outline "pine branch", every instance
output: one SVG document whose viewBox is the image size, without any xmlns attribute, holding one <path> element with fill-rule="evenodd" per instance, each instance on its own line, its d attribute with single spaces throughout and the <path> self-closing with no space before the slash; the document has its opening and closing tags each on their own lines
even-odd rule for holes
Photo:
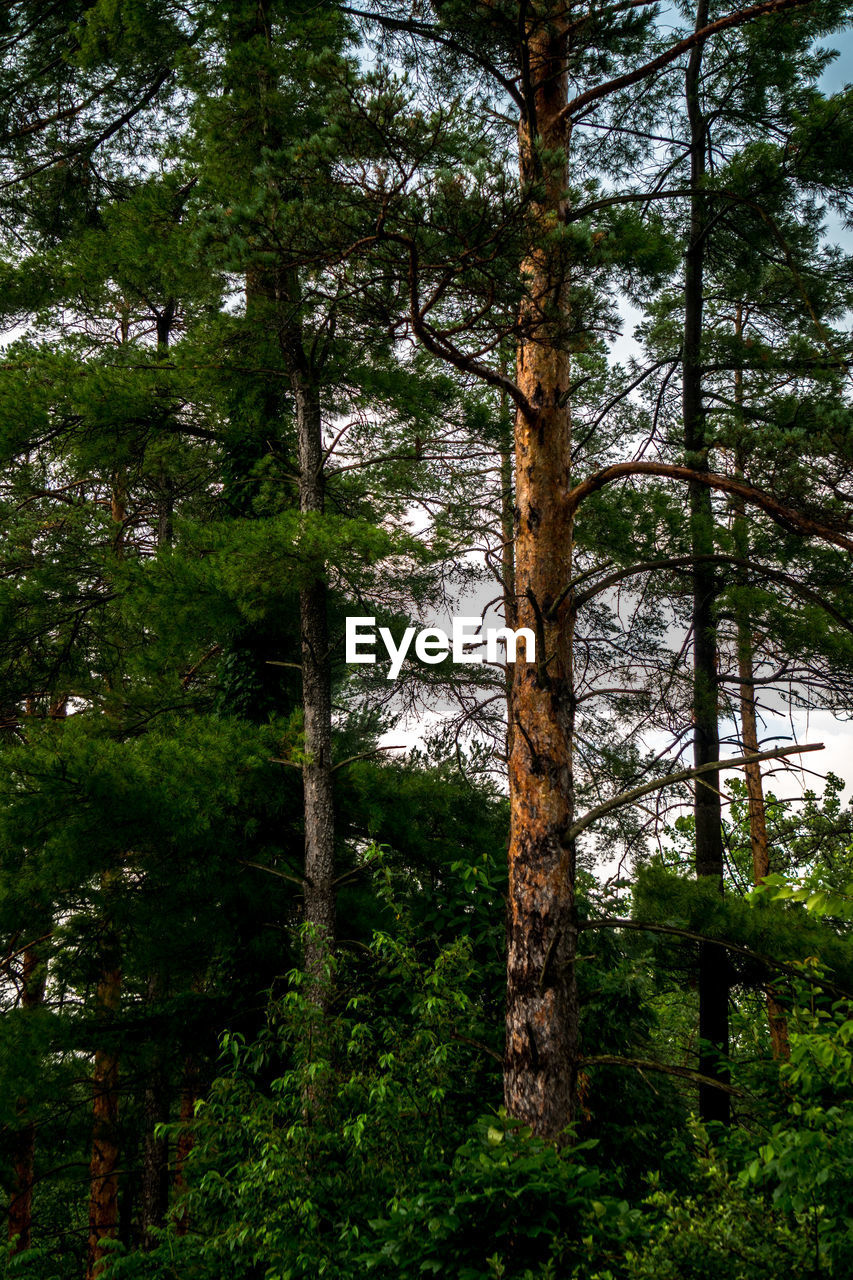
<svg viewBox="0 0 853 1280">
<path fill-rule="evenodd" d="M 579 930 L 607 928 L 621 929 L 655 933 L 702 943 L 710 943 L 758 962 L 770 970 L 775 970 L 809 982 L 839 997 L 850 997 L 851 992 L 827 979 L 794 964 L 779 960 L 740 944 L 676 926 L 625 919 L 610 918 L 606 919 L 580 921 Z"/>
<path fill-rule="evenodd" d="M 818 743 L 769 750 L 724 760 L 718 760 L 675 772 L 620 793 L 590 810 L 573 824 L 565 834 L 564 839 L 570 842 L 601 817 L 656 790 L 695 778 L 705 773 L 734 768 L 767 760 L 824 749 L 824 744 Z"/>
<path fill-rule="evenodd" d="M 582 93 L 569 102 L 560 114 L 564 117 L 573 117 L 581 110 L 620 90 L 638 83 L 665 68 L 683 54 L 704 43 L 711 37 L 722 31 L 741 25 L 758 18 L 808 6 L 812 0 L 769 0 L 764 3 L 727 15 L 692 33 L 672 46 L 657 57 L 644 65 Z"/>
<path fill-rule="evenodd" d="M 712 472 L 700 471 L 687 466 L 634 460 L 609 466 L 593 474 L 569 491 L 568 502 L 572 515 L 587 497 L 619 479 L 636 475 L 649 475 L 698 483 L 741 497 L 744 501 L 760 508 L 785 529 L 820 538 L 847 551 L 853 551 L 853 539 L 843 527 L 818 520 L 792 509 L 763 491 L 741 481 Z"/>
</svg>

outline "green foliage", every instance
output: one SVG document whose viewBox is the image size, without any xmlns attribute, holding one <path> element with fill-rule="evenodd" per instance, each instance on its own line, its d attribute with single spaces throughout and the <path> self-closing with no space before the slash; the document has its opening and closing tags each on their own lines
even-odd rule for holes
<svg viewBox="0 0 853 1280">
<path fill-rule="evenodd" d="M 367 953 L 337 974 L 337 984 L 350 997 L 332 1022 L 318 1023 L 317 1011 L 303 999 L 295 974 L 290 992 L 277 1004 L 270 1026 L 252 1046 L 233 1034 L 224 1038 L 222 1063 L 228 1067 L 197 1114 L 186 1206 L 196 1226 L 191 1238 L 168 1233 L 145 1263 L 145 1275 L 212 1275 L 251 1276 L 257 1266 L 276 1280 L 325 1275 L 413 1278 L 450 1270 L 466 1280 L 496 1276 L 545 1276 L 583 1256 L 614 1257 L 633 1220 L 627 1204 L 604 1190 L 600 1174 L 587 1161 L 594 1142 L 575 1141 L 562 1149 L 534 1138 L 498 1110 L 499 1082 L 475 1036 L 480 1018 L 472 999 L 480 982 L 469 943 L 459 939 L 425 963 L 410 943 L 377 933 Z M 117 1258 L 109 1275 L 138 1275 L 141 1259 Z M 476 1115 L 491 1092 L 496 1108 L 487 1118 Z"/>
<path fill-rule="evenodd" d="M 848 1104 L 850 1081 L 853 1076 L 853 1013 L 849 999 L 826 1006 L 826 1002 L 801 1008 L 791 1035 L 791 1057 L 781 1068 L 781 1081 L 789 1096 L 787 1117 L 774 1127 L 741 1177 L 742 1185 L 756 1185 L 771 1195 L 773 1205 L 803 1225 L 813 1246 L 813 1266 L 816 1274 L 842 1275 L 853 1250 L 853 1224 L 849 1210 L 853 1196 L 853 1123 Z"/>
<path fill-rule="evenodd" d="M 694 827 L 682 818 L 664 856 L 604 888 L 592 871 L 597 856 L 645 849 L 648 810 L 614 813 L 579 850 L 581 1064 L 578 1119 L 564 1146 L 539 1141 L 502 1111 L 508 803 L 488 735 L 504 737 L 505 673 L 411 666 L 393 689 L 380 671 L 347 671 L 340 652 L 345 614 L 372 612 L 395 632 L 503 573 L 513 519 L 511 374 L 524 328 L 544 317 L 564 355 L 573 450 L 560 486 L 625 457 L 671 459 L 683 425 L 679 405 L 687 167 L 680 60 L 632 85 L 619 78 L 666 51 L 678 13 L 622 4 L 574 14 L 566 76 L 579 94 L 613 77 L 623 87 L 585 107 L 568 155 L 540 137 L 531 181 L 517 182 L 518 105 L 538 75 L 528 39 L 548 6 L 494 3 L 293 4 L 285 0 L 19 0 L 0 7 L 0 429 L 0 1186 L 8 1201 L 20 1190 L 19 1147 L 34 1133 L 34 1247 L 3 1259 L 3 1274 L 34 1280 L 78 1280 L 86 1264 L 94 1055 L 119 1056 L 119 1216 L 103 1274 L 159 1280 L 408 1280 L 437 1274 L 468 1280 L 730 1280 L 846 1273 L 849 1255 L 851 1010 L 827 999 L 853 987 L 850 832 L 836 780 L 797 811 L 768 795 L 773 872 L 752 895 L 748 804 L 736 785 L 725 832 L 731 857 L 726 897 L 667 868 L 693 856 Z M 850 215 L 851 92 L 825 97 L 814 87 L 830 56 L 815 45 L 841 18 L 837 0 L 815 0 L 791 18 L 748 24 L 702 45 L 709 160 L 703 387 L 712 467 L 737 471 L 798 510 L 845 524 L 853 425 L 845 379 L 853 271 L 823 230 L 827 209 Z M 681 635 L 688 632 L 690 530 L 681 489 L 649 476 L 596 493 L 577 516 L 576 790 L 586 804 L 666 771 L 655 735 L 690 731 Z M 750 622 L 762 671 L 781 653 L 791 701 L 850 712 L 853 596 L 837 548 L 819 547 L 756 514 L 747 527 L 719 501 L 710 543 L 719 554 L 720 690 L 731 688 L 736 627 Z M 339 939 L 320 1011 L 301 972 L 306 742 L 299 595 L 320 583 L 327 594 Z M 685 1138 L 695 1098 L 695 974 L 702 938 L 729 944 L 737 1122 L 731 1139 Z M 778 1070 L 769 1057 L 763 996 L 770 984 L 789 1015 L 791 1059 Z M 320 403 L 322 466 L 305 474 L 296 430 L 305 389 Z M 447 711 L 426 752 L 386 753 L 386 730 Z M 643 309 L 636 358 L 617 365 L 608 351 L 622 324 L 620 297 Z M 122 971 L 119 1006 L 108 1012 L 99 994 L 107 961 Z M 537 254 L 555 285 L 530 299 L 526 266 Z M 322 488 L 324 510 L 302 510 L 306 480 Z"/>
</svg>

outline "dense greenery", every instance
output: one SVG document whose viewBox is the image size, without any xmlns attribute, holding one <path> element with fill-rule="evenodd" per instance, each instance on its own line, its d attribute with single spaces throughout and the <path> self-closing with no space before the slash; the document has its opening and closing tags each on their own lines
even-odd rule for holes
<svg viewBox="0 0 853 1280">
<path fill-rule="evenodd" d="M 0 1180 L 10 1225 L 2 1274 L 27 1280 L 266 1280 L 447 1277 L 462 1280 L 767 1280 L 849 1276 L 853 1251 L 853 821 L 834 773 L 808 788 L 773 776 L 814 710 L 848 723 L 853 713 L 850 333 L 853 94 L 822 89 L 849 14 L 839 0 L 771 0 L 749 16 L 721 4 L 401 3 L 272 0 L 12 0 L 0 14 L 0 794 Z M 521 626 L 527 611 L 538 636 L 538 664 L 428 662 L 411 650 L 400 673 L 344 661 L 345 618 L 369 615 L 394 638 L 460 613 Z M 542 1100 L 534 1030 L 511 1070 L 506 1005 L 565 982 L 565 1000 L 530 1018 L 571 1023 L 568 1103 L 557 1133 Z M 541 517 L 519 495 L 557 422 L 571 445 L 546 480 L 570 520 L 572 579 L 538 600 L 529 546 Z M 556 845 L 574 949 L 519 912 L 518 882 Z M 564 803 L 556 837 L 543 831 L 525 777 Z M 713 990 L 728 1010 L 722 1033 L 706 1033 Z M 709 723 L 718 751 L 684 758 Z M 536 974 L 518 978 L 525 928 Z M 719 859 L 708 862 L 708 793 Z M 735 757 L 747 774 L 708 768 Z"/>
</svg>

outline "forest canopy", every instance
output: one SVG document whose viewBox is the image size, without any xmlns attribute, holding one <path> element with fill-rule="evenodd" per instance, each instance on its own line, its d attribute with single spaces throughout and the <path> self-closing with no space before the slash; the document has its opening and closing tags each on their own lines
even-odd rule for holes
<svg viewBox="0 0 853 1280">
<path fill-rule="evenodd" d="M 850 1276 L 853 1262 L 853 812 L 814 722 L 841 741 L 853 716 L 853 257 L 853 90 L 842 86 L 851 7 L 836 0 L 664 3 L 609 0 L 9 0 L 0 16 L 0 1182 L 9 1229 L 2 1274 L 27 1280 L 364 1280 L 489 1280 L 775 1280 Z"/>
</svg>

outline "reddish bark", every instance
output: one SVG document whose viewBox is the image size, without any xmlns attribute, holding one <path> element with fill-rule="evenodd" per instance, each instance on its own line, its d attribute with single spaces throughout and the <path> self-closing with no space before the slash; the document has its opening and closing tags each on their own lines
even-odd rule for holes
<svg viewBox="0 0 853 1280">
<path fill-rule="evenodd" d="M 515 582 L 518 626 L 530 627 L 537 636 L 536 663 L 516 663 L 512 696 L 513 731 L 510 764 L 511 826 L 509 855 L 507 1028 L 504 1085 L 507 1111 L 544 1137 L 558 1137 L 573 1115 L 578 1052 L 578 1002 L 575 972 L 577 925 L 574 897 L 574 845 L 566 838 L 573 814 L 573 761 L 572 613 L 568 601 L 556 602 L 571 570 L 572 514 L 568 500 L 570 477 L 569 357 L 558 328 L 568 315 L 567 282 L 561 261 L 545 243 L 547 234 L 566 214 L 568 128 L 563 111 L 567 96 L 567 38 L 557 23 L 528 33 L 531 111 L 519 130 L 522 185 L 536 184 L 541 195 L 531 211 L 542 240 L 523 265 L 527 296 L 520 316 L 523 336 L 517 356 L 517 383 L 528 404 L 517 412 L 515 440 Z"/>
<path fill-rule="evenodd" d="M 512 629 L 517 628 L 515 588 L 514 539 L 513 433 L 506 392 L 501 392 L 501 431 L 502 435 L 500 455 L 501 511 L 501 568 L 504 620 L 505 626 Z M 506 747 L 506 761 L 511 760 L 514 737 L 512 704 L 513 672 L 508 664 L 504 671 L 504 682 L 507 712 Z"/>
</svg>

